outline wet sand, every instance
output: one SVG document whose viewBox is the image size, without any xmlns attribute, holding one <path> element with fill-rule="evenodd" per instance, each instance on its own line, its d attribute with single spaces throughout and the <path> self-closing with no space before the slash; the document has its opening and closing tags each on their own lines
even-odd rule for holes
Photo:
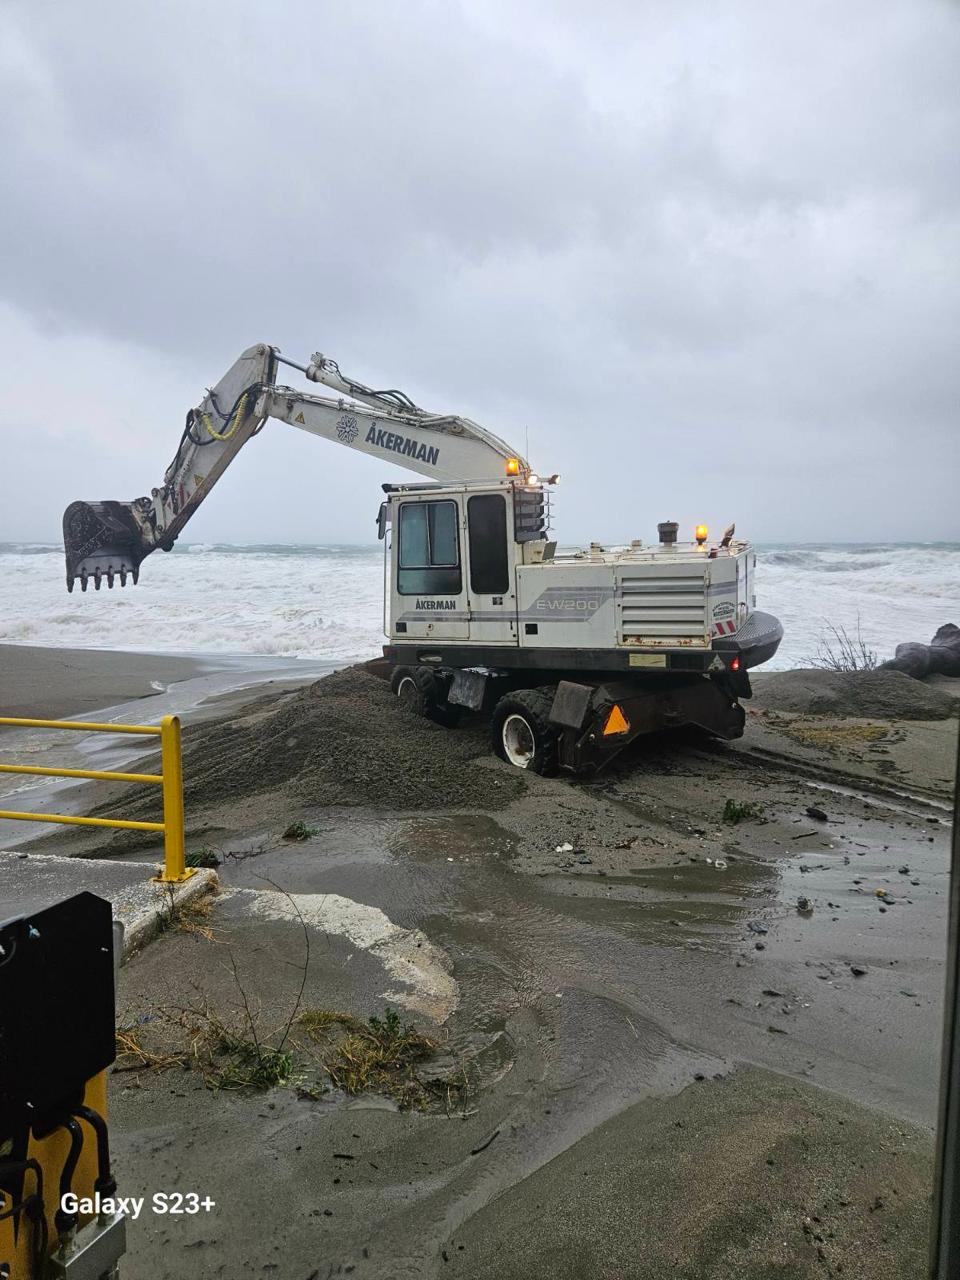
<svg viewBox="0 0 960 1280">
<path fill-rule="evenodd" d="M 304 953 L 302 927 L 248 910 L 259 891 L 277 886 L 305 906 L 338 898 L 375 909 L 402 931 L 418 930 L 449 959 L 458 999 L 434 1024 L 423 992 L 340 938 L 314 933 L 306 1000 L 365 1016 L 397 1001 L 453 1053 L 472 1055 L 478 1088 L 467 1109 L 449 1116 L 400 1114 L 379 1099 L 279 1090 L 247 1097 L 208 1092 L 196 1071 L 114 1077 L 114 1146 L 128 1193 L 190 1183 L 219 1201 L 211 1220 L 130 1224 L 130 1280 L 260 1272 L 298 1280 L 338 1273 L 373 1279 L 443 1275 L 711 1280 L 923 1276 L 937 1080 L 946 898 L 948 774 L 957 721 L 882 723 L 751 708 L 746 739 L 731 746 L 675 737 L 647 741 L 590 784 L 519 775 L 488 755 L 484 724 L 469 719 L 451 733 L 403 716 L 380 681 L 349 671 L 309 691 L 248 694 L 186 719 L 189 845 L 218 855 L 224 890 L 200 932 L 172 930 L 121 971 L 120 1014 L 128 1025 L 157 1028 L 163 1003 L 189 1004 L 196 983 L 217 1009 L 236 1008 L 238 986 L 225 957 L 238 957 L 247 995 L 271 1024 L 293 1001 Z M 760 817 L 731 826 L 721 817 L 727 798 L 759 803 Z M 96 852 L 143 858 L 147 843 L 121 834 Z M 70 835 L 29 846 L 89 854 L 93 847 Z M 298 819 L 312 831 L 293 846 L 281 832 Z"/>
<path fill-rule="evenodd" d="M 0 644 L 0 715 L 28 718 L 54 719 L 90 713 L 118 703 L 155 697 L 171 684 L 220 667 L 218 661 L 172 655 L 159 655 L 114 651 L 43 648 L 35 646 Z"/>
</svg>

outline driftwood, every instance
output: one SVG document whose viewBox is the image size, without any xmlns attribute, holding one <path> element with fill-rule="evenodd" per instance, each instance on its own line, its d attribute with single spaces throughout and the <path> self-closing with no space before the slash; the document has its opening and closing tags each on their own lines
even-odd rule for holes
<svg viewBox="0 0 960 1280">
<path fill-rule="evenodd" d="M 911 642 L 901 644 L 896 647 L 894 658 L 882 664 L 880 669 L 898 670 L 920 680 L 933 673 L 960 678 L 960 627 L 949 622 L 938 629 L 929 645 Z"/>
</svg>

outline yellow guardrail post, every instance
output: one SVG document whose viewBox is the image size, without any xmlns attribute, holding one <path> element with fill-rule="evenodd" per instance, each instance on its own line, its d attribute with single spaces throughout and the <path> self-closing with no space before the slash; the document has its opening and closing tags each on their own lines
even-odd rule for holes
<svg viewBox="0 0 960 1280">
<path fill-rule="evenodd" d="M 160 727 L 76 721 L 61 721 L 16 717 L 0 717 L 0 726 L 49 728 L 61 730 L 158 736 L 161 740 L 161 774 L 149 774 L 104 770 L 66 769 L 38 766 L 0 764 L 0 773 L 156 784 L 162 786 L 163 822 L 154 822 L 5 810 L 0 810 L 0 819 L 45 823 L 162 832 L 164 836 L 164 864 L 154 880 L 159 883 L 181 883 L 196 874 L 196 869 L 186 867 L 181 741 L 181 728 L 178 716 L 169 715 L 162 718 Z"/>
<path fill-rule="evenodd" d="M 160 883 L 179 883 L 195 875 L 195 869 L 185 867 L 185 847 L 180 717 L 168 715 L 161 719 L 161 764 L 164 825 L 164 866 L 155 880 Z"/>
</svg>

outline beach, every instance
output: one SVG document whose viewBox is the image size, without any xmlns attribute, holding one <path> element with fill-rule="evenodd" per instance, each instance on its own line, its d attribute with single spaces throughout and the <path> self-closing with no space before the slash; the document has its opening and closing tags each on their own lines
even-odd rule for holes
<svg viewBox="0 0 960 1280">
<path fill-rule="evenodd" d="M 203 919 L 169 929 L 122 968 L 117 1017 L 152 1057 L 112 1078 L 112 1139 L 124 1188 L 139 1195 L 161 1180 L 210 1190 L 219 1207 L 210 1221 L 131 1223 L 125 1273 L 134 1279 L 262 1270 L 303 1280 L 320 1264 L 372 1277 L 436 1275 L 554 1277 L 923 1276 L 936 1108 L 956 682 L 885 679 L 831 696 L 834 715 L 803 712 L 811 677 L 758 676 L 744 739 L 728 745 L 677 735 L 643 741 L 594 782 L 528 776 L 492 758 L 479 717 L 448 731 L 400 711 L 382 680 L 360 665 L 320 679 L 229 671 L 234 686 L 203 697 L 197 659 L 11 648 L 1 650 L 4 694 L 15 706 L 60 716 L 124 705 L 155 716 L 176 705 L 183 716 L 188 848 L 216 859 L 221 888 Z M 180 1060 L 185 1009 L 236 1017 L 239 983 L 267 1035 L 294 1010 L 338 1009 L 364 1020 L 391 1004 L 432 1037 L 469 1082 L 469 1095 L 419 1114 L 375 1093 L 352 1098 L 331 1087 L 297 1021 L 292 1032 L 301 1078 L 265 1094 L 212 1089 L 204 1071 L 151 1069 L 147 1061 Z M 5 848 L 146 861 L 160 851 L 151 835 L 36 831 L 7 824 Z M 156 814 L 152 792 L 91 782 L 52 794 L 92 813 Z M 757 807 L 736 824 L 723 820 L 728 799 Z M 247 1224 L 263 1202 L 274 1206 L 252 1235 Z M 312 944 L 297 1004 L 306 932 Z"/>
<path fill-rule="evenodd" d="M 169 685 L 217 668 L 216 661 L 173 655 L 143 654 L 117 651 L 64 649 L 21 645 L 0 645 L 0 706 L 3 716 L 54 719 L 92 713 L 114 704 L 154 698 Z"/>
</svg>

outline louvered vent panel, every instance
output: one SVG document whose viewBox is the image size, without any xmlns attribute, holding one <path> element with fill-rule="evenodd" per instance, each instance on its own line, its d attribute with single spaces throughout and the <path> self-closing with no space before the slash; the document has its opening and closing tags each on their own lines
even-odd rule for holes
<svg viewBox="0 0 960 1280">
<path fill-rule="evenodd" d="M 685 642 L 707 642 L 709 637 L 706 619 L 706 597 L 703 570 L 693 575 L 676 574 L 651 576 L 647 574 L 624 572 L 618 585 L 620 643 L 636 643 L 647 640 L 653 643 L 663 643 L 672 638 Z"/>
</svg>

